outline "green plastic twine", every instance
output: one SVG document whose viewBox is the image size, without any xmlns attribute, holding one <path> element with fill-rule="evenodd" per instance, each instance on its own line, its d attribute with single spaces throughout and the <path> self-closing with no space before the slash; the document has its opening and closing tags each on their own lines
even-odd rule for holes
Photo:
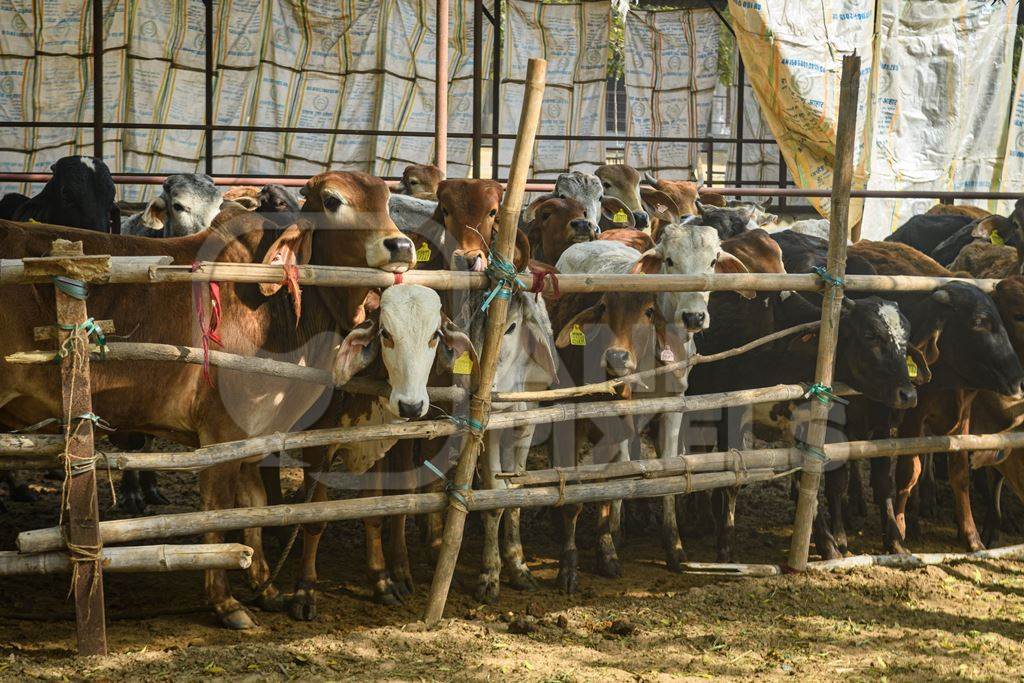
<svg viewBox="0 0 1024 683">
<path fill-rule="evenodd" d="M 824 405 L 828 405 L 832 402 L 837 402 L 843 404 L 849 404 L 849 401 L 835 394 L 830 386 L 819 383 L 814 383 L 808 389 L 803 398 L 815 398 Z"/>
</svg>

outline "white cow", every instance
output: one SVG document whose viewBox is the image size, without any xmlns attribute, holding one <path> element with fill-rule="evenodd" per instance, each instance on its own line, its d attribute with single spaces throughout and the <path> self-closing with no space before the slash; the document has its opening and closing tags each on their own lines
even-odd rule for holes
<svg viewBox="0 0 1024 683">
<path fill-rule="evenodd" d="M 144 211 L 129 218 L 122 226 L 122 234 L 141 236 L 151 236 L 160 232 L 163 236 L 178 237 L 195 233 L 208 228 L 221 209 L 223 199 L 221 192 L 210 177 L 204 174 L 178 174 L 169 176 L 163 184 L 161 194 L 150 202 Z"/>
</svg>

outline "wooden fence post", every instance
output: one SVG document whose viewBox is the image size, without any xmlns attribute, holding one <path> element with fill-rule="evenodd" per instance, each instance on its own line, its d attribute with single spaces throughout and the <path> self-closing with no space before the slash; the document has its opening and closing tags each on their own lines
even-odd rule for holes
<svg viewBox="0 0 1024 683">
<path fill-rule="evenodd" d="M 495 251 L 498 256 L 508 262 L 512 261 L 518 223 L 536 135 L 538 127 L 545 83 L 547 61 L 540 59 L 529 59 L 525 85 L 525 96 L 507 189 L 502 203 Z M 434 575 L 424 620 L 429 627 L 436 624 L 442 616 L 461 545 L 467 511 L 464 506 L 454 505 L 450 502 L 447 511 L 442 547 Z M 509 298 L 498 296 L 491 301 L 488 313 L 484 345 L 481 355 L 479 381 L 476 393 L 470 403 L 470 420 L 482 425 L 489 414 L 492 385 L 504 330 Z M 471 484 L 482 442 L 482 433 L 468 433 L 464 438 L 454 479 L 454 487 L 466 491 Z"/>
<path fill-rule="evenodd" d="M 854 142 L 856 126 L 861 58 L 856 54 L 844 57 L 843 61 L 834 168 L 825 295 L 823 303 L 816 371 L 816 383 L 827 388 L 832 384 L 840 314 L 843 295 L 840 280 L 844 277 L 847 257 L 848 216 L 853 169 Z M 822 447 L 825 441 L 830 400 L 813 400 L 806 440 L 808 449 L 800 478 L 797 508 L 788 560 L 789 568 L 802 572 L 807 565 L 812 524 L 817 510 L 817 497 L 823 468 Z"/>
<path fill-rule="evenodd" d="M 66 475 L 63 492 L 63 514 L 66 520 L 69 552 L 74 566 L 72 578 L 76 612 L 78 651 L 81 655 L 107 654 L 103 584 L 100 557 L 102 546 L 99 527 L 99 514 L 94 453 L 93 423 L 87 416 L 92 416 L 89 358 L 89 332 L 81 326 L 87 320 L 86 287 L 80 281 L 65 277 L 55 279 L 56 314 L 60 347 L 67 350 L 59 362 L 66 447 L 62 458 Z M 83 255 L 82 243 L 56 240 L 51 251 L 52 256 L 74 257 Z"/>
</svg>

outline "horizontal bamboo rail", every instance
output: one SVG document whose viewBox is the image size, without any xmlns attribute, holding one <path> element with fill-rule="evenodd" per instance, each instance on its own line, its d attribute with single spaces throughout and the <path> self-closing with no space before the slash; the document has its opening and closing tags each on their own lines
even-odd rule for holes
<svg viewBox="0 0 1024 683">
<path fill-rule="evenodd" d="M 135 546 L 115 548 L 103 548 L 101 552 L 101 562 L 104 572 L 148 572 L 191 571 L 211 569 L 246 569 L 251 565 L 253 552 L 250 547 L 235 543 L 220 544 Z M 72 562 L 67 553 L 61 550 L 36 554 L 23 554 L 16 551 L 0 551 L 0 576 L 61 573 L 71 572 Z"/>
<path fill-rule="evenodd" d="M 764 291 L 820 291 L 823 281 L 815 274 L 743 273 L 739 274 L 685 275 L 611 275 L 564 274 L 557 277 L 561 293 L 614 291 L 618 292 L 715 291 L 759 290 Z M 108 270 L 92 281 L 106 283 L 221 282 L 276 283 L 282 280 L 281 267 L 261 264 L 202 262 L 194 273 L 190 266 L 165 265 L 149 266 L 138 263 L 121 263 L 122 257 L 114 257 Z M 968 282 L 986 291 L 992 291 L 999 280 L 989 279 L 870 275 L 847 275 L 844 280 L 846 292 L 930 291 L 952 281 Z M 298 267 L 300 284 L 341 287 L 351 286 L 379 288 L 395 284 L 395 275 L 380 269 L 307 265 Z M 403 282 L 423 285 L 438 290 L 486 289 L 492 286 L 486 275 L 480 273 L 445 271 L 413 271 L 403 274 Z M 19 260 L 0 261 L 0 285 L 49 283 L 49 277 L 27 273 Z M 529 288 L 533 282 L 529 276 L 519 276 L 521 287 Z M 545 294 L 554 291 L 549 280 L 545 285 Z"/>
<path fill-rule="evenodd" d="M 443 511 L 447 505 L 447 495 L 441 492 L 393 495 L 380 497 L 172 514 L 100 522 L 100 530 L 104 545 L 130 542 L 143 539 L 160 539 L 250 528 L 362 519 L 366 517 L 433 513 Z M 603 500 L 654 497 L 767 481 L 777 475 L 772 470 L 751 470 L 746 472 L 724 472 L 646 480 L 629 480 L 558 487 L 482 490 L 473 490 L 467 497 L 469 511 L 482 511 L 508 507 L 543 507 L 561 504 L 589 503 Z M 64 538 L 59 527 L 24 532 L 18 535 L 17 544 L 21 553 L 56 551 L 64 548 Z"/>
<path fill-rule="evenodd" d="M 1024 557 L 1024 544 L 964 553 L 917 553 L 906 555 L 861 555 L 833 560 L 813 562 L 808 563 L 807 569 L 822 572 L 833 572 L 865 567 L 876 566 L 899 568 L 910 568 L 964 561 L 1014 559 Z"/>
<path fill-rule="evenodd" d="M 97 469 L 134 470 L 196 470 L 227 462 L 261 457 L 268 453 L 308 447 L 352 443 L 382 439 L 436 438 L 457 433 L 462 428 L 448 419 L 390 424 L 358 426 L 284 433 L 213 445 L 188 452 L 145 453 L 106 453 L 96 463 Z M 769 387 L 713 394 L 625 400 L 609 400 L 558 405 L 492 415 L 485 427 L 486 431 L 529 425 L 571 421 L 585 419 L 682 411 L 687 412 L 714 409 L 730 406 L 797 400 L 803 398 L 807 388 L 801 385 L 778 385 Z M 0 459 L 0 469 L 47 469 L 52 467 L 52 458 L 21 458 L 16 461 Z M 837 387 L 837 391 L 849 390 L 844 387 Z"/>
<path fill-rule="evenodd" d="M 64 446 L 64 435 L 20 434 L 0 433 L 0 457 L 13 456 L 20 456 L 57 455 L 63 452 Z"/>
</svg>

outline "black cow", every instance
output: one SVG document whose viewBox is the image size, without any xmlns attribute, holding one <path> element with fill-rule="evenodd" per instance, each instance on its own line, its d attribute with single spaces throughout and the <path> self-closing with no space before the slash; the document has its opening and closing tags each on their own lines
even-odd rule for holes
<svg viewBox="0 0 1024 683">
<path fill-rule="evenodd" d="M 25 201 L 20 200 L 24 195 L 6 195 L 0 205 L 16 206 L 11 213 L 10 219 L 17 221 L 36 221 L 42 223 L 87 229 L 110 233 L 119 231 L 120 215 L 114 200 L 115 188 L 108 168 L 102 160 L 84 156 L 68 156 L 60 159 L 51 166 L 52 176 L 39 194 Z"/>
<path fill-rule="evenodd" d="M 28 196 L 18 193 L 7 193 L 0 200 L 0 219 L 5 220 L 13 220 L 15 214 L 19 208 L 30 200 Z"/>
<path fill-rule="evenodd" d="M 722 240 L 734 237 L 748 230 L 759 227 L 752 207 L 748 206 L 724 208 L 704 204 L 698 201 L 696 205 L 700 215 L 699 224 L 715 228 Z"/>
<path fill-rule="evenodd" d="M 290 225 L 297 219 L 300 208 L 296 199 L 282 185 L 269 184 L 262 187 L 258 195 L 259 204 L 256 212 L 267 214 L 267 218 L 283 227 Z"/>
<path fill-rule="evenodd" d="M 890 235 L 884 239 L 888 242 L 896 242 L 908 245 L 925 254 L 931 255 L 935 248 L 958 232 L 973 220 L 969 217 L 958 215 L 944 215 L 920 214 L 912 217 Z"/>
</svg>

